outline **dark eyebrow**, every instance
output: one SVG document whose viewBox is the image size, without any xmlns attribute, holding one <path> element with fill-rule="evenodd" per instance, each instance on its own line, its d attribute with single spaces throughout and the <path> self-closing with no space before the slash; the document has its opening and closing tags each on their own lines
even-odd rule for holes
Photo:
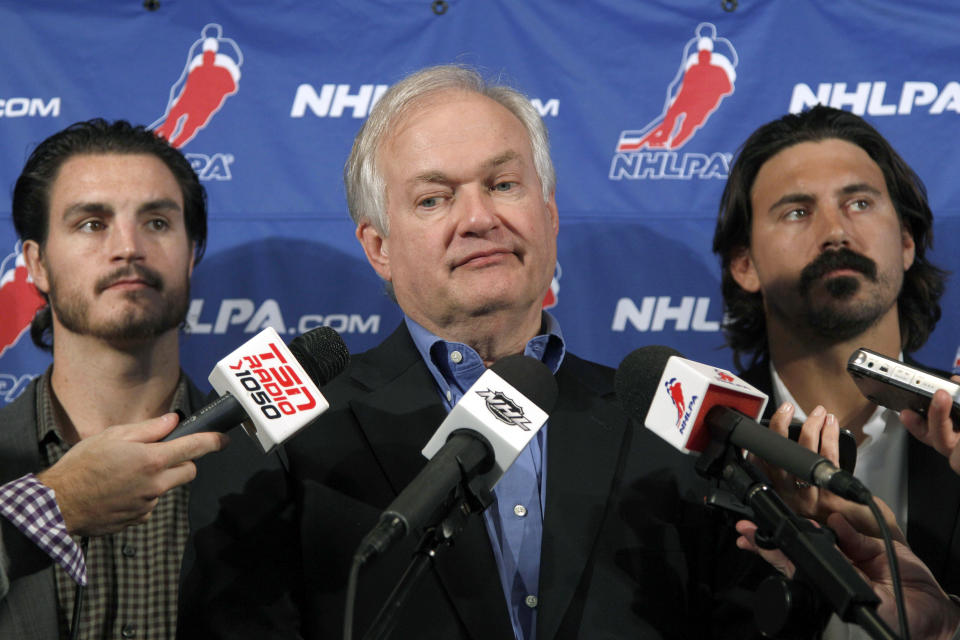
<svg viewBox="0 0 960 640">
<path fill-rule="evenodd" d="M 874 195 L 880 195 L 881 191 L 875 187 L 867 183 L 861 183 L 856 183 L 845 186 L 838 191 L 836 195 L 851 195 L 860 192 L 865 192 Z"/>
<path fill-rule="evenodd" d="M 786 194 L 776 201 L 769 207 L 768 212 L 771 212 L 775 209 L 785 204 L 808 204 L 814 202 L 815 198 L 811 194 L 799 192 Z"/>
<path fill-rule="evenodd" d="M 163 198 L 150 201 L 144 203 L 138 207 L 138 213 L 166 210 L 171 211 L 180 211 L 181 207 L 177 202 L 169 198 Z"/>
<path fill-rule="evenodd" d="M 102 202 L 77 202 L 67 207 L 64 212 L 63 218 L 64 220 L 85 215 L 98 214 L 102 215 L 105 214 L 113 215 L 114 211 L 113 206 Z M 138 208 L 138 214 L 160 211 L 180 211 L 181 207 L 177 202 L 169 198 L 158 198 L 141 204 Z"/>
</svg>

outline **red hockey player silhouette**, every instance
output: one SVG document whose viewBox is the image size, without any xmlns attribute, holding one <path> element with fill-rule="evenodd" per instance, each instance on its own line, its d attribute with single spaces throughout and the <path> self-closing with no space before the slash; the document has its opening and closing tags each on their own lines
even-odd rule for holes
<svg viewBox="0 0 960 640">
<path fill-rule="evenodd" d="M 18 244 L 14 253 L 7 257 L 0 266 L 0 357 L 10 347 L 14 345 L 29 326 L 37 310 L 45 305 L 45 301 L 30 279 Z M 12 267 L 8 269 L 7 264 L 13 262 Z"/>
<path fill-rule="evenodd" d="M 622 140 L 618 151 L 635 151 L 646 147 L 655 148 L 675 149 L 687 142 L 717 108 L 724 97 L 733 93 L 736 76 L 735 67 L 738 62 L 736 52 L 726 39 L 717 39 L 715 26 L 704 22 L 696 29 L 696 37 L 685 45 L 683 63 L 676 77 L 669 87 L 663 115 L 648 126 L 655 126 L 638 141 L 630 143 Z M 718 41 L 727 49 L 726 55 L 713 51 Z M 697 52 L 691 51 L 695 43 Z"/>
<path fill-rule="evenodd" d="M 156 134 L 165 138 L 177 149 L 186 145 L 223 105 L 227 97 L 238 92 L 242 54 L 232 39 L 222 38 L 221 26 L 214 24 L 204 26 L 201 39 L 195 42 L 188 54 L 188 61 L 183 73 L 171 91 L 171 96 L 165 116 L 154 125 Z M 232 45 L 236 59 L 220 52 L 221 43 Z M 197 46 L 202 47 L 202 53 L 196 54 Z M 216 35 L 209 35 L 215 31 Z"/>
<path fill-rule="evenodd" d="M 683 392 L 681 384 L 676 378 L 672 378 L 665 383 L 665 386 L 678 412 L 678 417 L 676 423 L 679 425 L 683 417 L 685 408 L 685 401 L 683 396 Z"/>
</svg>

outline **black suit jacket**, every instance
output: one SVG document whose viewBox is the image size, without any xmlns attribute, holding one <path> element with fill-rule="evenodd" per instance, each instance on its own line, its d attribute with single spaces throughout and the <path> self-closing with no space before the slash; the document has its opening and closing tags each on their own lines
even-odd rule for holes
<svg viewBox="0 0 960 640">
<path fill-rule="evenodd" d="M 908 512 L 907 537 L 912 549 L 931 570 L 943 588 L 950 593 L 960 593 L 960 477 L 951 470 L 945 457 L 913 437 L 908 437 Z M 768 360 L 764 359 L 750 367 L 741 377 L 772 398 L 773 386 Z M 777 408 L 771 401 L 767 406 L 764 417 L 769 418 Z M 937 375 L 948 377 L 944 372 L 926 369 Z M 913 366 L 922 366 L 906 357 L 906 362 Z"/>
<path fill-rule="evenodd" d="M 220 518 L 195 536 L 197 567 L 187 578 L 181 615 L 183 637 L 339 637 L 342 631 L 345 586 L 353 552 L 390 502 L 426 464 L 420 450 L 446 415 L 434 382 L 404 325 L 379 346 L 354 358 L 347 371 L 323 390 L 332 406 L 326 414 L 286 445 L 287 473 L 260 472 L 248 482 L 242 494 L 222 497 Z M 727 586 L 740 580 L 744 556 L 732 546 L 732 528 L 701 507 L 706 484 L 694 474 L 691 461 L 627 418 L 613 399 L 612 370 L 567 354 L 557 376 L 560 397 L 548 423 L 547 485 L 538 613 L 538 638 L 587 638 L 744 637 L 750 634 L 749 614 L 737 605 L 740 592 Z M 441 551 L 417 583 L 398 618 L 395 638 L 512 638 L 512 630 L 490 542 L 481 518 L 473 516 L 450 548 Z M 360 574 L 354 636 L 360 638 L 402 573 L 417 543 L 412 535 L 383 556 L 372 559 Z M 198 499 L 203 475 L 192 487 Z"/>
</svg>

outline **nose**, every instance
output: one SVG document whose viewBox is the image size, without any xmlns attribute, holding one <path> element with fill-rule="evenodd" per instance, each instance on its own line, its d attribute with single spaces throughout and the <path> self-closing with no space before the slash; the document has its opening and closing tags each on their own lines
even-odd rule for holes
<svg viewBox="0 0 960 640">
<path fill-rule="evenodd" d="M 116 218 L 113 223 L 110 235 L 110 244 L 111 260 L 116 261 L 123 261 L 130 262 L 144 258 L 142 231 L 137 222 Z"/>
<path fill-rule="evenodd" d="M 830 206 L 822 209 L 819 213 L 818 219 L 820 228 L 821 245 L 821 250 L 833 250 L 849 246 L 849 240 L 847 226 L 848 219 L 844 212 L 838 207 Z"/>
<path fill-rule="evenodd" d="M 493 199 L 489 190 L 483 187 L 475 188 L 462 188 L 457 198 L 460 209 L 460 218 L 459 222 L 461 234 L 482 235 L 499 226 L 499 219 Z"/>
</svg>

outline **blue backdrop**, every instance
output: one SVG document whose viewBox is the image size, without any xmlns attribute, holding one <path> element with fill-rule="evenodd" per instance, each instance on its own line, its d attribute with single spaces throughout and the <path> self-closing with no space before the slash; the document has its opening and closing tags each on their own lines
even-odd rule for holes
<svg viewBox="0 0 960 640">
<path fill-rule="evenodd" d="M 717 205 L 732 155 L 751 130 L 777 116 L 822 102 L 862 114 L 882 132 L 926 181 L 936 219 L 934 260 L 955 273 L 960 265 L 955 239 L 960 231 L 960 196 L 956 152 L 960 145 L 960 6 L 948 0 L 770 1 L 673 0 L 531 1 L 503 0 L 355 0 L 330 2 L 177 0 L 80 2 L 0 2 L 0 181 L 8 192 L 30 150 L 44 137 L 75 121 L 100 116 L 152 125 L 182 149 L 202 177 L 210 196 L 210 238 L 207 254 L 195 273 L 188 334 L 182 342 L 184 368 L 203 382 L 214 362 L 268 324 L 291 336 L 323 323 L 338 329 L 353 352 L 377 344 L 400 318 L 363 256 L 346 212 L 341 173 L 353 136 L 380 92 L 403 75 L 428 64 L 466 62 L 527 92 L 548 123 L 558 172 L 559 261 L 550 302 L 575 353 L 615 366 L 633 349 L 649 343 L 668 343 L 695 359 L 731 368 L 730 355 L 722 346 L 718 264 L 710 249 Z M 12 223 L 0 223 L 0 405 L 10 401 L 49 362 L 24 333 L 36 298 L 25 279 Z M 948 286 L 943 318 L 918 359 L 949 370 L 958 363 L 958 286 Z M 685 127 L 671 126 L 679 109 L 686 112 Z M 9 197 L 0 204 L 0 216 L 9 221 Z"/>
</svg>

